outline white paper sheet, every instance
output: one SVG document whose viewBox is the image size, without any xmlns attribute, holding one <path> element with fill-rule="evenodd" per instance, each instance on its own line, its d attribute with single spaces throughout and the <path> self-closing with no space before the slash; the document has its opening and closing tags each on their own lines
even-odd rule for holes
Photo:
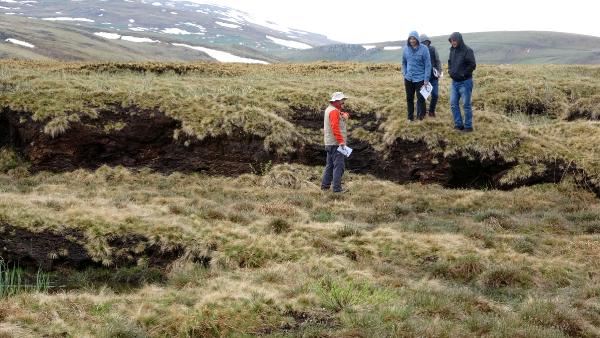
<svg viewBox="0 0 600 338">
<path fill-rule="evenodd" d="M 347 146 L 346 145 L 343 149 L 340 145 L 337 149 L 337 151 L 341 153 L 347 157 L 349 157 L 353 150 L 353 149 Z"/>
<path fill-rule="evenodd" d="M 423 85 L 420 90 L 421 95 L 427 100 L 427 99 L 430 95 L 433 88 L 431 84 L 429 82 L 427 85 Z"/>
</svg>

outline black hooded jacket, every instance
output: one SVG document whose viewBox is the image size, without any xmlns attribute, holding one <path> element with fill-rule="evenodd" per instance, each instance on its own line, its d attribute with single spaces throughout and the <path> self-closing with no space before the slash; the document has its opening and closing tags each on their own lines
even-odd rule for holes
<svg viewBox="0 0 600 338">
<path fill-rule="evenodd" d="M 448 40 L 455 40 L 459 43 L 456 48 L 452 47 L 450 49 L 448 64 L 448 71 L 451 78 L 456 81 L 463 81 L 472 78 L 472 74 L 476 67 L 476 63 L 473 50 L 465 44 L 464 44 L 462 36 L 459 32 L 453 32 Z"/>
</svg>

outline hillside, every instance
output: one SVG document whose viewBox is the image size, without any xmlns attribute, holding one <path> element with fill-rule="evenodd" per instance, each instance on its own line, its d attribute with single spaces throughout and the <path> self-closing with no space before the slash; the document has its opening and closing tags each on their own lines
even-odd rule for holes
<svg viewBox="0 0 600 338">
<path fill-rule="evenodd" d="M 524 31 L 508 32 L 493 32 L 467 33 L 463 34 L 466 43 L 474 50 L 478 63 L 488 64 L 600 64 L 600 37 L 554 32 L 536 32 Z M 406 46 L 406 40 L 375 43 L 366 43 L 362 45 L 351 45 L 354 47 L 345 47 L 343 51 L 332 52 L 330 46 L 317 47 L 311 50 L 289 51 L 284 57 L 294 61 L 315 61 L 320 60 L 388 62 L 400 62 L 402 57 L 402 50 L 394 48 Z M 443 63 L 447 62 L 449 50 L 448 36 L 431 36 L 432 45 L 436 47 Z"/>
<path fill-rule="evenodd" d="M 335 42 L 321 35 L 285 27 L 228 7 L 193 3 L 182 1 L 153 2 L 139 1 L 73 1 L 60 0 L 41 3 L 26 1 L 6 2 L 3 11 L 12 15 L 2 14 L 0 53 L 4 58 L 18 58 L 35 59 L 48 57 L 65 60 L 188 60 L 193 59 L 227 61 L 218 52 L 227 52 L 239 57 L 248 57 L 263 61 L 277 60 L 276 53 L 294 48 L 306 48 Z M 37 47 L 33 48 L 12 44 L 5 39 L 16 39 Z M 218 53 L 208 55 L 191 47 L 210 48 Z"/>
<path fill-rule="evenodd" d="M 142 43 L 129 41 L 105 39 L 95 35 L 93 30 L 85 27 L 16 17 L 4 17 L 0 23 L 0 49 L 0 57 L 4 59 L 9 58 L 40 60 L 88 60 L 92 59 L 99 60 L 119 60 L 123 61 L 146 60 L 168 61 L 199 60 L 212 60 L 209 56 L 203 53 L 186 48 L 174 46 L 167 43 Z M 28 47 L 8 42 L 6 39 L 14 39 L 34 46 Z"/>
<path fill-rule="evenodd" d="M 400 62 L 405 41 L 397 41 L 357 44 L 345 44 L 330 40 L 324 35 L 290 28 L 229 7 L 180 1 L 102 1 L 90 0 L 76 1 L 58 0 L 41 2 L 16 1 L 3 2 L 0 24 L 0 57 L 5 58 L 98 61 L 176 61 L 205 60 L 258 63 L 334 61 L 379 62 Z M 466 41 L 475 51 L 479 64 L 600 64 L 600 37 L 552 32 L 486 32 L 465 34 Z M 447 36 L 432 37 L 433 44 L 439 49 L 443 62 L 447 61 L 448 47 Z"/>
<path fill-rule="evenodd" d="M 599 66 L 482 65 L 476 71 L 474 133 L 453 131 L 448 104 L 448 81 L 442 80 L 438 118 L 407 124 L 398 64 L 326 63 L 261 65 L 198 63 L 76 63 L 1 61 L 0 72 L 0 336 L 55 336 L 218 337 L 222 336 L 441 337 L 594 337 L 600 335 L 600 318 L 598 314 L 600 266 L 595 258 L 600 252 L 600 156 L 597 145 L 600 132 Z M 344 90 L 351 117 L 349 143 L 354 149 L 344 181 L 348 192 L 339 196 L 319 189 L 324 154 L 321 143 L 322 113 L 331 91 Z"/>
</svg>

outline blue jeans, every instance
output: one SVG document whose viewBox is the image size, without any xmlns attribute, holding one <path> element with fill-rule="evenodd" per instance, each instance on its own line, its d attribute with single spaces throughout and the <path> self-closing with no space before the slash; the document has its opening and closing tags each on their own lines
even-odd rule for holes
<svg viewBox="0 0 600 338">
<path fill-rule="evenodd" d="M 432 76 L 430 82 L 432 86 L 431 99 L 430 106 L 428 111 L 429 113 L 433 113 L 436 111 L 436 107 L 439 95 L 439 83 L 438 79 Z"/>
<path fill-rule="evenodd" d="M 460 128 L 462 127 L 467 128 L 472 128 L 472 119 L 473 115 L 471 103 L 471 99 L 473 86 L 473 79 L 471 78 L 463 81 L 452 81 L 452 84 L 450 101 L 455 127 Z M 459 105 L 461 97 L 463 102 L 463 108 L 465 117 L 463 121 Z"/>
<path fill-rule="evenodd" d="M 334 146 L 326 146 L 325 148 L 327 153 L 326 164 L 323 175 L 323 180 L 320 188 L 327 191 L 330 187 L 333 180 L 333 192 L 341 192 L 342 190 L 341 182 L 342 178 L 345 168 L 345 156 L 337 151 L 338 146 L 336 145 Z"/>
</svg>

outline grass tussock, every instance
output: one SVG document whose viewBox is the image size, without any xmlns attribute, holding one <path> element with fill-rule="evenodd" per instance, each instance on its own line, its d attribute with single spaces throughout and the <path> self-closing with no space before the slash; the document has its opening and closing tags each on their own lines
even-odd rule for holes
<svg viewBox="0 0 600 338">
<path fill-rule="evenodd" d="M 0 173 L 15 177 L 25 177 L 29 175 L 27 162 L 22 159 L 17 153 L 14 149 L 7 147 L 2 147 L 0 150 Z"/>
<path fill-rule="evenodd" d="M 161 175 L 148 170 L 102 167 L 94 171 L 29 174 L 26 165 L 11 148 L 0 149 L 0 223 L 35 232 L 66 234 L 76 229 L 77 241 L 102 268 L 65 273 L 59 269 L 47 277 L 58 286 L 41 292 L 12 293 L 0 301 L 0 334 L 59 336 L 295 336 L 434 337 L 443 336 L 538 337 L 599 336 L 600 265 L 593 259 L 599 255 L 600 203 L 595 195 L 577 187 L 571 179 L 512 190 L 449 190 L 436 185 L 396 184 L 350 173 L 344 178 L 349 192 L 341 196 L 320 192 L 321 169 L 294 165 L 254 165 L 253 173 L 231 178 L 179 174 Z M 56 137 L 81 121 L 92 123 L 108 110 L 123 113 L 145 111 L 162 112 L 183 123 L 176 135 L 202 138 L 243 132 L 264 138 L 264 147 L 284 154 L 299 146 L 320 144 L 320 131 L 299 125 L 299 120 L 319 121 L 329 93 L 340 89 L 351 96 L 347 105 L 353 117 L 352 138 L 366 142 L 384 154 L 399 140 L 421 141 L 445 157 L 461 154 L 472 159 L 517 161 L 517 165 L 503 178 L 506 185 L 544 173 L 554 163 L 585 170 L 591 181 L 600 177 L 595 98 L 600 70 L 595 66 L 483 66 L 477 70 L 474 96 L 476 132 L 468 135 L 451 132 L 447 81 L 442 79 L 439 118 L 409 125 L 404 121 L 405 107 L 398 65 L 324 64 L 262 66 L 207 64 L 67 64 L 6 61 L 0 64 L 0 104 L 24 122 L 36 121 L 48 135 Z M 164 268 L 153 267 L 143 256 L 132 266 L 115 266 L 115 256 L 143 254 L 150 246 L 155 250 L 182 249 L 183 255 Z M 130 235 L 149 239 L 127 250 L 111 245 L 111 238 Z M 59 248 L 48 257 L 58 263 L 70 254 Z M 117 123 L 98 127 L 110 133 L 125 126 Z"/>
<path fill-rule="evenodd" d="M 200 335 L 310 335 L 417 336 L 421 335 L 492 336 L 597 336 L 600 265 L 589 259 L 599 253 L 597 235 L 589 231 L 598 221 L 600 204 L 595 196 L 567 182 L 520 188 L 513 191 L 451 190 L 434 185 L 400 185 L 354 174 L 345 177 L 350 192 L 338 199 L 319 191 L 320 168 L 289 165 L 272 167 L 269 172 L 293 171 L 302 188 L 278 185 L 265 189 L 260 175 L 249 174 L 236 178 L 173 174 L 166 176 L 144 171 L 104 167 L 94 171 L 79 170 L 61 174 L 41 173 L 18 178 L 4 174 L 0 175 L 0 222 L 26 229 L 59 233 L 74 227 L 83 235 L 80 241 L 96 261 L 106 263 L 106 267 L 66 273 L 63 269 L 47 275 L 53 287 L 44 292 L 12 294 L 0 301 L 0 313 L 5 323 L 25 331 L 51 335 L 66 332 L 72 336 L 115 335 L 177 336 Z M 107 240 L 117 234 L 135 234 L 153 239 L 130 252 L 143 253 L 145 244 L 165 248 L 183 247 L 184 254 L 165 268 L 158 268 L 142 257 L 134 266 L 116 267 L 110 263 L 121 251 Z M 68 253 L 58 250 L 53 257 L 59 261 Z"/>
<path fill-rule="evenodd" d="M 243 132 L 263 139 L 265 149 L 278 153 L 292 153 L 299 147 L 321 143 L 320 130 L 301 125 L 299 121 L 319 121 L 331 91 L 340 90 L 351 96 L 346 108 L 352 113 L 351 138 L 368 143 L 385 155 L 397 140 L 424 141 L 431 150 L 449 158 L 459 154 L 475 159 L 515 161 L 520 164 L 502 177 L 500 182 L 508 186 L 544 173 L 549 165 L 563 172 L 575 166 L 597 181 L 600 176 L 600 156 L 597 147 L 600 126 L 597 122 L 599 86 L 595 80 L 599 68 L 595 66 L 563 66 L 545 65 L 529 66 L 483 65 L 477 69 L 473 97 L 476 133 L 464 135 L 452 131 L 449 107 L 449 80 L 442 79 L 439 118 L 409 126 L 405 121 L 406 107 L 399 66 L 394 64 L 316 63 L 308 64 L 246 65 L 206 63 L 66 63 L 5 61 L 0 64 L 0 106 L 22 114 L 21 119 L 41 122 L 45 133 L 54 137 L 66 132 L 74 122 L 99 120 L 105 112 L 162 112 L 182 123 L 182 127 L 173 134 L 175 138 L 185 135 L 202 139 L 235 134 Z M 294 188 L 304 183 L 295 181 L 291 173 L 281 171 L 269 182 Z M 106 131 L 119 130 L 123 125 L 98 126 Z M 269 171 L 259 166 L 255 170 L 262 175 Z"/>
</svg>

